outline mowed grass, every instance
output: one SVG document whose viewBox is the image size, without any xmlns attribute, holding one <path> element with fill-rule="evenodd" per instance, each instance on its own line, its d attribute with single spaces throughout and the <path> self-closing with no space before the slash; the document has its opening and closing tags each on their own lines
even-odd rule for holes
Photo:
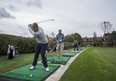
<svg viewBox="0 0 116 81">
<path fill-rule="evenodd" d="M 34 56 L 35 53 L 29 53 L 25 54 L 21 54 L 17 55 L 16 56 L 14 59 L 10 60 L 6 57 L 8 56 L 1 56 L 0 59 L 0 74 L 6 72 L 13 70 L 17 68 L 19 68 L 26 65 L 31 64 L 32 64 Z M 57 56 L 57 53 L 55 52 L 48 52 L 50 53 L 46 53 L 46 57 L 48 58 L 53 56 Z M 41 59 L 41 55 L 39 55 L 38 61 L 42 60 Z M 65 50 L 65 52 L 67 52 L 73 49 L 68 49 L 70 50 Z"/>
<path fill-rule="evenodd" d="M 116 81 L 116 48 L 96 48 L 92 47 L 94 48 L 89 48 L 79 55 L 75 60 L 70 66 L 66 72 L 64 74 L 59 81 Z"/>
<path fill-rule="evenodd" d="M 0 73 L 6 72 L 17 68 L 21 67 L 25 65 L 27 65 L 31 63 L 33 59 L 34 53 L 29 53 L 31 54 L 20 54 L 17 56 L 15 56 L 17 57 L 11 60 L 9 60 L 8 61 L 7 56 L 4 56 L 0 57 Z"/>
<path fill-rule="evenodd" d="M 32 63 L 33 62 L 34 54 L 35 53 L 30 53 L 26 54 L 20 54 L 17 56 L 15 56 L 17 57 L 11 60 L 9 60 L 8 61 L 7 56 L 1 56 L 0 59 L 0 74 L 14 69 L 27 65 Z M 48 57 L 53 56 L 57 56 L 56 52 L 49 52 L 51 53 L 46 53 L 47 58 Z M 38 61 L 42 60 L 41 59 L 41 55 L 39 55 L 39 57 Z"/>
</svg>

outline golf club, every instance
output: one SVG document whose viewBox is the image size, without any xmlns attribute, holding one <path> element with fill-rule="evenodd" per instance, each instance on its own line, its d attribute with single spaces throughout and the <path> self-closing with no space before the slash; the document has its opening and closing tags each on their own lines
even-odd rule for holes
<svg viewBox="0 0 116 81">
<path fill-rule="evenodd" d="M 35 23 L 41 23 L 49 21 L 54 21 L 54 19 L 49 19 L 47 20 L 42 21 L 38 22 Z"/>
</svg>

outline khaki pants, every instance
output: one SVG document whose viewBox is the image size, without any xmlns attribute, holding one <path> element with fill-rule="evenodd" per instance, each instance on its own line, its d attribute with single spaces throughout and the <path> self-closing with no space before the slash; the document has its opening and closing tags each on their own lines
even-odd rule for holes
<svg viewBox="0 0 116 81">
<path fill-rule="evenodd" d="M 64 43 L 57 43 L 57 50 L 58 52 L 62 52 L 64 48 Z"/>
</svg>

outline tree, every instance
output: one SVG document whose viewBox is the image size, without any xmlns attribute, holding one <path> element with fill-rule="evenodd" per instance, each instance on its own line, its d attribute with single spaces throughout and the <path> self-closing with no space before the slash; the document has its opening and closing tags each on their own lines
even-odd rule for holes
<svg viewBox="0 0 116 81">
<path fill-rule="evenodd" d="M 73 41 L 73 37 L 70 35 L 66 35 L 65 38 L 65 42 L 67 42 L 72 43 Z"/>
<path fill-rule="evenodd" d="M 18 48 L 19 53 L 25 53 L 34 52 L 34 50 L 36 42 L 34 38 L 25 37 L 10 35 L 4 34 L 0 34 L 0 57 L 2 55 L 6 55 L 7 53 L 7 49 L 9 44 L 13 45 L 14 47 Z"/>
<path fill-rule="evenodd" d="M 107 42 L 105 34 L 109 34 L 109 29 L 111 29 L 112 25 L 109 21 L 105 21 L 101 23 L 101 28 L 103 29 L 104 35 L 104 42 Z"/>
<path fill-rule="evenodd" d="M 97 43 L 97 35 L 95 31 L 93 34 L 93 45 L 95 45 L 96 47 Z"/>
<path fill-rule="evenodd" d="M 55 37 L 55 33 L 53 32 L 49 35 L 53 38 Z"/>
<path fill-rule="evenodd" d="M 104 34 L 109 32 L 109 29 L 111 29 L 112 25 L 109 21 L 105 21 L 101 23 L 101 27 L 103 30 Z"/>
<path fill-rule="evenodd" d="M 81 43 L 82 45 L 83 41 L 80 34 L 76 33 L 71 33 L 73 34 L 67 35 L 65 37 L 65 42 L 67 42 L 72 43 L 75 37 L 76 38 L 77 38 L 80 43 Z"/>
<path fill-rule="evenodd" d="M 113 31 L 111 34 L 111 39 L 114 46 L 116 46 L 116 31 Z"/>
<path fill-rule="evenodd" d="M 53 49 L 56 45 L 55 33 L 53 32 L 52 31 L 49 37 L 49 47 Z"/>
<path fill-rule="evenodd" d="M 103 29 L 104 35 L 103 37 L 104 41 L 103 43 L 105 47 L 106 46 L 108 45 L 108 47 L 111 43 L 109 31 L 110 28 L 111 30 L 112 25 L 109 21 L 105 21 L 101 23 L 101 28 Z"/>
</svg>

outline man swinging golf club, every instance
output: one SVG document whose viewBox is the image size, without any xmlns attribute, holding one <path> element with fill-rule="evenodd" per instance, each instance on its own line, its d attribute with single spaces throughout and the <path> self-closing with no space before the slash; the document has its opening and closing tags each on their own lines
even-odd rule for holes
<svg viewBox="0 0 116 81">
<path fill-rule="evenodd" d="M 36 46 L 34 59 L 31 67 L 30 66 L 30 70 L 32 70 L 36 68 L 38 57 L 40 53 L 42 57 L 42 62 L 44 66 L 46 71 L 49 71 L 49 66 L 48 68 L 47 60 L 45 54 L 46 50 L 48 46 L 48 40 L 42 28 L 40 26 L 39 27 L 37 23 L 32 23 L 34 24 L 29 24 L 28 27 L 30 32 L 35 38 L 37 42 L 37 45 Z"/>
</svg>

